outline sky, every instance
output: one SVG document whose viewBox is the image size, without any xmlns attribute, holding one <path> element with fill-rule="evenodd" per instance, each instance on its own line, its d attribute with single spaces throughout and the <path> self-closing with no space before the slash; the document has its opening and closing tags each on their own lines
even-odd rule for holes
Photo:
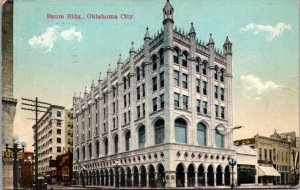
<svg viewBox="0 0 300 190">
<path fill-rule="evenodd" d="M 37 97 L 42 101 L 71 108 L 73 94 L 83 92 L 86 85 L 90 86 L 93 80 L 98 81 L 100 71 L 105 78 L 109 63 L 114 71 L 120 52 L 124 60 L 128 58 L 132 40 L 136 50 L 143 45 L 143 39 L 147 26 L 151 36 L 162 28 L 162 10 L 165 4 L 166 0 L 103 0 L 99 1 L 93 0 L 86 1 L 80 0 L 14 0 L 14 97 L 18 99 L 17 110 L 14 122 L 14 133 L 28 142 L 28 150 L 33 150 L 33 132 L 32 128 L 34 113 L 21 110 L 21 97 L 33 99 Z M 174 25 L 188 33 L 192 21 L 196 32 L 197 39 L 207 42 L 212 32 L 216 48 L 221 50 L 227 35 L 231 39 L 233 46 L 233 89 L 234 125 L 243 125 L 241 129 L 234 131 L 234 139 L 249 138 L 257 134 L 268 136 L 272 134 L 275 128 L 279 132 L 296 131 L 299 136 L 299 2 L 295 0 L 263 0 L 259 1 L 245 0 L 228 0 L 224 1 L 214 0 L 169 0 L 174 8 Z M 88 19 L 89 14 L 117 15 L 118 19 Z M 80 15 L 82 19 L 67 19 L 67 14 Z M 63 15 L 64 19 L 49 19 L 48 15 Z"/>
</svg>

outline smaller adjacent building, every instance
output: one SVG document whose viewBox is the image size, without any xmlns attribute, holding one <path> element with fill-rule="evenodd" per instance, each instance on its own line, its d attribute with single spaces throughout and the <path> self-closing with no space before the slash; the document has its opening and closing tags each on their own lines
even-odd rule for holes
<svg viewBox="0 0 300 190">
<path fill-rule="evenodd" d="M 34 157 L 34 153 L 32 152 L 24 152 L 21 159 L 19 159 L 19 168 L 20 166 L 19 179 L 20 187 L 25 188 L 27 188 L 32 187 L 34 175 L 34 162 L 33 164 Z"/>
<path fill-rule="evenodd" d="M 257 159 L 258 169 L 257 167 L 258 183 L 265 185 L 276 184 L 291 184 L 291 177 L 290 173 L 292 172 L 291 167 L 291 163 L 296 162 L 293 158 L 292 152 L 297 153 L 296 143 L 297 139 L 294 132 L 282 133 L 277 133 L 275 129 L 273 134 L 269 137 L 261 136 L 258 134 L 251 138 L 238 140 L 234 141 L 236 146 L 247 145 L 257 150 Z M 295 163 L 295 167 L 297 166 Z"/>
</svg>

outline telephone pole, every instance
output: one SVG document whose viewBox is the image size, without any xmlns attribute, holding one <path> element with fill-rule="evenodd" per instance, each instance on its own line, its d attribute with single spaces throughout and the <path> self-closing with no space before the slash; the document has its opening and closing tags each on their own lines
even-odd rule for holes
<svg viewBox="0 0 300 190">
<path fill-rule="evenodd" d="M 34 132 L 35 158 L 35 184 L 37 184 L 38 178 L 38 113 L 43 112 L 47 112 L 51 104 L 44 102 L 38 101 L 38 99 L 36 96 L 35 100 L 30 99 L 26 98 L 21 98 L 23 102 L 21 104 L 27 107 L 22 107 L 21 109 L 29 111 L 33 111 L 35 114 L 35 119 Z"/>
</svg>

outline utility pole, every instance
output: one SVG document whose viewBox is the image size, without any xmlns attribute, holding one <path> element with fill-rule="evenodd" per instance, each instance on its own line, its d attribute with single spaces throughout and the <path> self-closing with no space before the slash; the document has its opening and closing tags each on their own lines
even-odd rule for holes
<svg viewBox="0 0 300 190">
<path fill-rule="evenodd" d="M 38 99 L 36 96 L 35 100 L 30 99 L 26 98 L 21 98 L 23 102 L 21 104 L 27 107 L 25 107 L 20 108 L 24 110 L 33 111 L 35 114 L 35 123 L 34 128 L 35 154 L 35 184 L 37 184 L 38 178 L 38 113 L 41 112 L 46 112 L 48 111 L 51 104 L 44 102 L 38 101 Z"/>
</svg>

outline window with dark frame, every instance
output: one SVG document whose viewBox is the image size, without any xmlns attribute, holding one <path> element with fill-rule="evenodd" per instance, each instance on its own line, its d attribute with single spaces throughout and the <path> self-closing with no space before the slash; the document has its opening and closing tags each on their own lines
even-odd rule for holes
<svg viewBox="0 0 300 190">
<path fill-rule="evenodd" d="M 174 107 L 179 107 L 179 94 L 178 93 L 174 93 Z"/>
<path fill-rule="evenodd" d="M 157 98 L 153 98 L 152 100 L 153 106 L 153 112 L 156 111 L 157 111 Z"/>
<path fill-rule="evenodd" d="M 137 100 L 140 100 L 140 87 L 137 87 Z"/>
<path fill-rule="evenodd" d="M 178 64 L 178 53 L 177 49 L 174 49 L 173 54 L 173 60 L 175 64 Z"/>
<path fill-rule="evenodd" d="M 143 117 L 145 117 L 145 103 L 142 104 L 143 110 Z"/>
<path fill-rule="evenodd" d="M 197 106 L 196 104 L 196 107 L 197 113 L 200 113 L 201 106 L 201 102 L 198 98 L 196 101 Z"/>
<path fill-rule="evenodd" d="M 137 118 L 140 118 L 141 117 L 140 110 L 140 106 L 137 106 Z"/>
<path fill-rule="evenodd" d="M 206 81 L 202 81 L 202 85 L 203 95 L 207 95 L 207 82 Z"/>
<path fill-rule="evenodd" d="M 164 94 L 161 94 L 160 97 L 160 108 L 163 109 L 164 107 Z"/>
<path fill-rule="evenodd" d="M 145 84 L 146 83 L 142 84 L 142 94 L 144 98 L 145 96 Z"/>
<path fill-rule="evenodd" d="M 188 87 L 188 75 L 186 74 L 182 74 L 182 82 L 183 88 L 187 89 Z"/>
<path fill-rule="evenodd" d="M 203 101 L 203 114 L 207 114 L 207 102 L 205 101 Z"/>
<path fill-rule="evenodd" d="M 186 53 L 183 53 L 182 56 L 182 65 L 183 67 L 187 67 L 187 57 Z"/>
<path fill-rule="evenodd" d="M 188 109 L 188 96 L 183 95 L 183 109 Z"/>
<path fill-rule="evenodd" d="M 157 68 L 157 58 L 155 55 L 152 59 L 153 64 L 152 67 L 152 68 L 154 72 Z"/>
<path fill-rule="evenodd" d="M 220 88 L 220 97 L 223 102 L 224 100 L 224 88 Z"/>
<path fill-rule="evenodd" d="M 154 93 L 157 89 L 157 77 L 156 76 L 152 78 L 153 90 Z"/>
<path fill-rule="evenodd" d="M 218 86 L 215 86 L 215 98 L 218 99 Z"/>
<path fill-rule="evenodd" d="M 196 79 L 196 92 L 199 93 L 200 93 L 200 79 Z"/>
<path fill-rule="evenodd" d="M 160 75 L 160 88 L 164 87 L 164 72 L 161 72 Z"/>
<path fill-rule="evenodd" d="M 174 79 L 174 86 L 179 86 L 179 72 L 175 70 L 174 71 L 174 77 L 173 75 Z"/>
</svg>

